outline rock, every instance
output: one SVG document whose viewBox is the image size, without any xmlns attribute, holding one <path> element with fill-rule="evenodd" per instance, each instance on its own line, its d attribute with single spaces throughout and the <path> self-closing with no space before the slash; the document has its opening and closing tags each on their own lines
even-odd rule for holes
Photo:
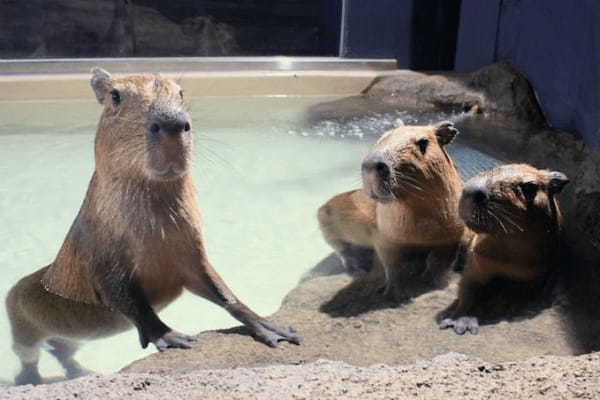
<svg viewBox="0 0 600 400">
<path fill-rule="evenodd" d="M 50 3 L 35 1 L 29 2 L 25 5 L 9 0 L 5 0 L 1 3 L 0 24 L 3 28 L 0 32 L 0 56 L 6 58 L 36 57 L 90 57 L 109 56 L 113 57 L 138 56 L 219 56 L 230 55 L 238 51 L 234 28 L 227 24 L 217 22 L 208 16 L 199 16 L 191 17 L 179 24 L 169 19 L 155 9 L 134 4 L 131 0 L 121 0 L 94 2 L 83 0 L 57 0 Z"/>
<path fill-rule="evenodd" d="M 545 118 L 538 104 L 532 87 L 521 73 L 508 64 L 495 64 L 483 68 L 470 74 L 447 73 L 443 74 L 430 74 L 406 70 L 387 76 L 377 78 L 360 95 L 317 105 L 310 110 L 308 119 L 312 122 L 328 119 L 340 119 L 398 110 L 411 110 L 421 113 L 438 113 L 442 112 L 459 113 L 471 110 L 476 105 L 477 114 L 496 124 L 504 123 L 507 127 L 517 128 L 546 127 Z"/>
</svg>

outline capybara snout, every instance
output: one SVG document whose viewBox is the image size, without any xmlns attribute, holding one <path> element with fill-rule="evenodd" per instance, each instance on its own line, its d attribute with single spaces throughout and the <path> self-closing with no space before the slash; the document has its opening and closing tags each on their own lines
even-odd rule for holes
<svg viewBox="0 0 600 400">
<path fill-rule="evenodd" d="M 374 200 L 384 203 L 390 201 L 394 198 L 391 188 L 391 184 L 393 171 L 393 165 L 387 154 L 380 152 L 370 152 L 364 159 L 361 166 L 362 173 L 363 189 L 368 196 Z"/>
<path fill-rule="evenodd" d="M 191 118 L 181 103 L 177 101 L 172 101 L 161 99 L 151 108 L 148 120 L 150 137 L 155 140 L 171 137 L 176 137 L 184 135 L 191 135 Z"/>
</svg>

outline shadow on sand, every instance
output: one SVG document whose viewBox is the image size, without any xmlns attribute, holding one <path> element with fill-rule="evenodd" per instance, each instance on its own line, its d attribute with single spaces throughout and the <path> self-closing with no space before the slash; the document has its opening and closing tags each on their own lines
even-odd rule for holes
<svg viewBox="0 0 600 400">
<path fill-rule="evenodd" d="M 495 278 L 487 285 L 477 306 L 473 311 L 473 315 L 479 317 L 481 325 L 488 325 L 503 321 L 511 321 L 532 318 L 547 308 L 560 303 L 560 298 L 557 294 L 555 279 L 546 279 L 545 281 L 519 282 L 501 278 Z M 384 295 L 380 289 L 384 283 L 384 278 L 380 268 L 373 268 L 369 273 L 362 275 L 354 275 L 352 282 L 340 290 L 330 299 L 321 305 L 319 310 L 334 318 L 347 317 L 353 317 L 376 310 L 407 306 L 420 296 L 437 289 L 430 286 L 418 285 L 409 286 L 408 290 L 411 294 L 410 298 L 392 299 Z M 320 277 L 334 275 L 346 272 L 338 257 L 333 253 L 320 262 L 303 277 L 302 282 Z M 450 279 L 460 279 L 459 274 L 453 272 Z M 432 321 L 436 315 L 432 315 Z"/>
</svg>

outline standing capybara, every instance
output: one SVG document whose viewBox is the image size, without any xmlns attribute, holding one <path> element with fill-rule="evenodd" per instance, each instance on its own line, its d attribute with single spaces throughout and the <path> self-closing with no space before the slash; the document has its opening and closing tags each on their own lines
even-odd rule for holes
<svg viewBox="0 0 600 400">
<path fill-rule="evenodd" d="M 200 216 L 190 171 L 193 137 L 190 117 L 184 105 L 182 89 L 173 81 L 154 75 L 138 75 L 114 78 L 104 70 L 94 68 L 91 83 L 98 101 L 104 107 L 95 140 L 95 169 L 82 206 L 54 262 L 21 280 L 11 290 L 6 301 L 14 343 L 13 348 L 22 363 L 22 370 L 16 378 L 17 384 L 42 382 L 37 367 L 40 346 L 46 341 L 51 347 L 51 352 L 63 366 L 69 378 L 86 373 L 73 358 L 78 341 L 111 335 L 134 326 L 144 348 L 151 342 L 160 350 L 172 347 L 189 348 L 193 338 L 174 331 L 159 319 L 156 312 L 177 298 L 184 288 L 223 307 L 233 316 L 250 328 L 259 339 L 273 347 L 281 340 L 300 343 L 292 328 L 282 327 L 261 318 L 236 298 L 210 264 L 203 243 Z"/>
<path fill-rule="evenodd" d="M 560 242 L 561 213 L 556 196 L 569 181 L 561 172 L 542 170 L 523 164 L 509 164 L 480 173 L 466 182 L 459 204 L 459 214 L 466 224 L 474 233 L 469 242 L 466 252 L 467 261 L 459 287 L 458 298 L 436 317 L 440 328 L 453 328 L 456 333 L 463 334 L 468 331 L 475 334 L 479 331 L 479 319 L 472 314 L 492 278 L 503 277 L 518 281 L 543 281 L 557 259 Z"/>
<path fill-rule="evenodd" d="M 431 126 L 402 126 L 383 135 L 370 150 L 362 162 L 362 174 L 363 188 L 335 196 L 319 209 L 318 216 L 320 227 L 325 239 L 334 249 L 348 268 L 369 270 L 374 251 L 375 265 L 382 267 L 385 280 L 383 292 L 399 301 L 435 287 L 443 286 L 458 249 L 465 228 L 458 215 L 458 202 L 463 183 L 455 166 L 444 147 L 456 137 L 458 131 L 450 121 Z"/>
</svg>

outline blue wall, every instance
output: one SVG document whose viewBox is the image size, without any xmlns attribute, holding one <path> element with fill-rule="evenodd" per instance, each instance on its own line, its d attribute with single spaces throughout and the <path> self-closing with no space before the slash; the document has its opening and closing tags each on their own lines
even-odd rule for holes
<svg viewBox="0 0 600 400">
<path fill-rule="evenodd" d="M 341 36 L 340 56 L 360 58 L 392 58 L 399 57 L 402 64 L 408 65 L 410 56 L 410 46 L 412 23 L 412 8 L 413 0 L 345 0 L 342 12 L 342 28 L 343 32 Z"/>
<path fill-rule="evenodd" d="M 600 149 L 600 0 L 463 0 L 462 5 L 455 65 L 456 71 L 470 71 L 497 61 L 509 61 L 523 72 L 532 83 L 551 124 L 556 128 L 580 135 L 587 144 Z"/>
</svg>

